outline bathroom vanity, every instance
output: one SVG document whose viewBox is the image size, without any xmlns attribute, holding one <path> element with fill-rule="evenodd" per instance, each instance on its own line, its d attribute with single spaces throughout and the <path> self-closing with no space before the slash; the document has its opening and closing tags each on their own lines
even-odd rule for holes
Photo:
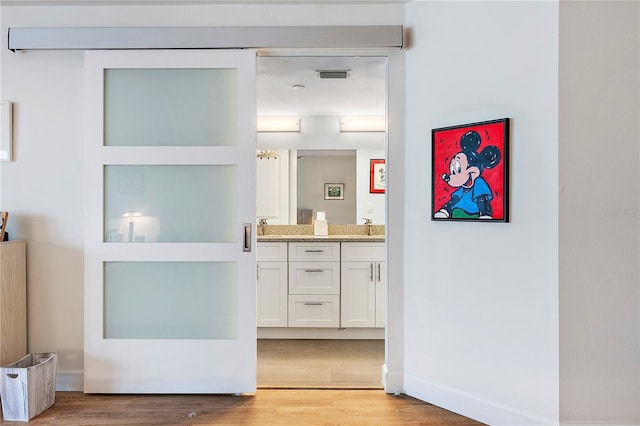
<svg viewBox="0 0 640 426">
<path fill-rule="evenodd" d="M 385 254 L 384 235 L 342 235 L 317 236 L 309 235 L 258 235 L 257 254 L 257 315 L 258 337 L 297 338 L 384 338 L 386 305 Z"/>
</svg>

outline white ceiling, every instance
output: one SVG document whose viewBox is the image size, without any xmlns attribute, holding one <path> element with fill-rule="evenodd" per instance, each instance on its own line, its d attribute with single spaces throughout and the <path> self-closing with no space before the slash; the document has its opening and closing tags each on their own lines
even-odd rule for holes
<svg viewBox="0 0 640 426">
<path fill-rule="evenodd" d="M 257 99 L 258 115 L 331 115 L 335 116 L 346 115 L 384 115 L 386 90 L 385 79 L 385 59 L 376 57 L 259 57 L 257 68 Z M 348 79 L 319 79 L 316 70 L 350 70 Z M 295 88 L 294 84 L 304 86 L 303 88 Z"/>
</svg>

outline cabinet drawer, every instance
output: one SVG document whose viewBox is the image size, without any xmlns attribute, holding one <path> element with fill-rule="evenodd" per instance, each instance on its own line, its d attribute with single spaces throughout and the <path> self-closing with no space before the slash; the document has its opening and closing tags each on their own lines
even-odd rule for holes
<svg viewBox="0 0 640 426">
<path fill-rule="evenodd" d="M 287 261 L 287 242 L 257 242 L 257 261 Z"/>
<path fill-rule="evenodd" d="M 339 318 L 340 308 L 338 295 L 289 295 L 289 327 L 339 327 Z"/>
<path fill-rule="evenodd" d="M 386 256 L 385 251 L 385 243 L 379 242 L 355 242 L 351 243 L 342 243 L 341 252 L 341 261 L 385 261 Z"/>
<path fill-rule="evenodd" d="M 289 261 L 340 261 L 340 243 L 336 242 L 334 243 L 328 242 L 324 243 L 320 242 L 316 243 L 289 243 Z"/>
<path fill-rule="evenodd" d="M 289 262 L 289 294 L 340 294 L 340 262 Z"/>
</svg>

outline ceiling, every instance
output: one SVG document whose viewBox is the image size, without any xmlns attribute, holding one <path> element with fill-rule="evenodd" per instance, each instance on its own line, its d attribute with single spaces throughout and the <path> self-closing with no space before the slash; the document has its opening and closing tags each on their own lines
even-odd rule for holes
<svg viewBox="0 0 640 426">
<path fill-rule="evenodd" d="M 258 57 L 257 68 L 257 103 L 258 115 L 330 115 L 334 116 L 347 115 L 384 115 L 386 88 L 385 79 L 386 59 L 378 57 Z M 345 79 L 320 79 L 316 70 L 349 70 L 349 77 Z"/>
</svg>

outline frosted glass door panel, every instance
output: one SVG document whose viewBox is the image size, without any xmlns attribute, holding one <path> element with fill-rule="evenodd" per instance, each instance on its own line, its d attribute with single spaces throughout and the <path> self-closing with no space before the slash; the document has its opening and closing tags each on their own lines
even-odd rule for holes
<svg viewBox="0 0 640 426">
<path fill-rule="evenodd" d="M 237 213 L 235 208 L 237 193 L 237 174 L 235 165 L 109 165 L 104 167 L 105 196 L 104 229 L 104 242 L 190 242 L 225 243 L 237 241 Z"/>
<path fill-rule="evenodd" d="M 108 339 L 236 339 L 236 264 L 231 262 L 106 262 L 104 282 L 104 337 Z"/>
<path fill-rule="evenodd" d="M 104 77 L 104 144 L 108 146 L 235 146 L 237 142 L 237 69 L 106 69 Z"/>
<path fill-rule="evenodd" d="M 85 302 L 83 390 L 88 393 L 254 393 L 256 389 L 256 270 L 255 239 L 248 224 L 255 223 L 256 102 L 255 51 L 175 50 L 102 50 L 85 52 L 85 167 L 84 298 Z"/>
</svg>

